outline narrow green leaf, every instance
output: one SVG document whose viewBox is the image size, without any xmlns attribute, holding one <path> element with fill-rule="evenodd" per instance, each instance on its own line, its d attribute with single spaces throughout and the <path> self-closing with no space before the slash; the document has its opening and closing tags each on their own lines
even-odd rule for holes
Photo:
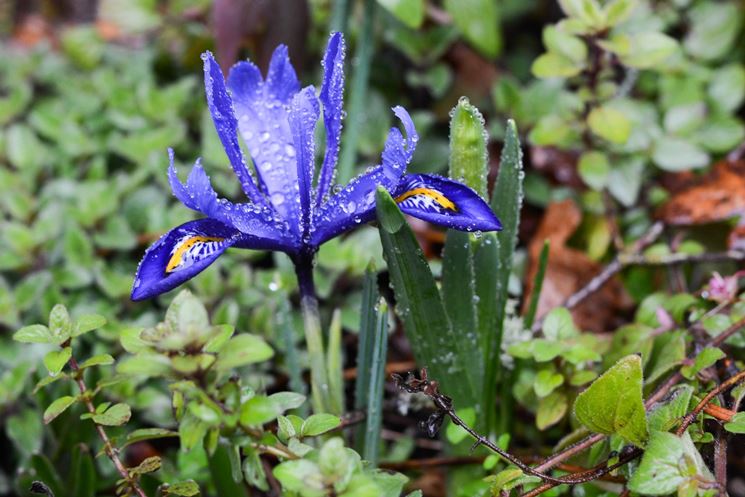
<svg viewBox="0 0 745 497">
<path fill-rule="evenodd" d="M 295 331 L 293 326 L 291 310 L 288 298 L 283 298 L 280 302 L 279 312 L 277 316 L 277 325 L 280 331 L 282 339 L 285 345 L 285 364 L 288 370 L 288 374 L 290 379 L 289 384 L 291 390 L 302 394 L 306 394 L 306 385 L 302 377 L 302 371 L 301 369 Z M 303 415 L 307 414 L 303 412 Z"/>
<path fill-rule="evenodd" d="M 473 256 L 473 269 L 475 289 L 474 298 L 476 310 L 479 339 L 479 347 L 482 354 L 488 347 L 497 329 L 497 312 L 494 304 L 497 300 L 498 261 L 499 243 L 498 234 L 494 232 L 487 232 L 478 238 L 472 236 L 471 241 Z M 488 398 L 485 405 L 492 405 Z"/>
<path fill-rule="evenodd" d="M 574 405 L 574 410 L 578 420 L 593 431 L 605 434 L 617 434 L 637 446 L 644 447 L 648 437 L 648 424 L 642 396 L 642 371 L 641 358 L 637 355 L 630 355 L 620 360 L 590 385 L 586 390 L 579 394 Z"/>
<path fill-rule="evenodd" d="M 71 396 L 64 396 L 57 399 L 50 404 L 45 411 L 43 415 L 44 424 L 48 424 L 63 412 L 74 403 L 77 399 Z"/>
<path fill-rule="evenodd" d="M 483 353 L 479 346 L 479 338 L 476 334 L 477 330 L 477 321 L 475 285 L 475 280 L 469 233 L 455 230 L 448 230 L 443 254 L 442 271 L 442 300 L 451 325 L 452 334 L 460 350 L 460 359 L 470 366 L 465 369 L 465 375 L 473 392 L 481 392 L 483 375 Z"/>
<path fill-rule="evenodd" d="M 488 135 L 486 131 L 484 118 L 476 107 L 472 105 L 466 97 L 461 97 L 451 112 L 450 127 L 450 150 L 449 173 L 450 177 L 464 183 L 475 190 L 480 196 L 485 197 L 487 188 L 488 158 L 487 149 Z"/>
<path fill-rule="evenodd" d="M 504 143 L 500 159 L 500 168 L 491 198 L 491 208 L 502 222 L 503 230 L 497 237 L 499 241 L 497 248 L 497 296 L 495 306 L 497 329 L 491 335 L 485 351 L 485 400 L 493 399 L 496 394 L 497 377 L 499 373 L 499 352 L 501 347 L 505 309 L 508 297 L 508 285 L 513 263 L 513 257 L 517 241 L 520 214 L 523 198 L 523 176 L 522 153 L 515 121 L 509 120 L 506 127 Z M 493 420 L 489 420 L 489 425 L 493 427 Z"/>
<path fill-rule="evenodd" d="M 363 458 L 375 465 L 377 464 L 383 411 L 383 399 L 385 379 L 385 368 L 387 352 L 388 328 L 388 310 L 385 302 L 382 298 L 376 309 L 376 322 L 374 340 L 370 362 L 369 385 L 367 390 L 366 417 L 364 427 L 365 431 L 364 442 Z"/>
<path fill-rule="evenodd" d="M 357 374 L 355 384 L 354 410 L 362 411 L 367 408 L 368 394 L 371 382 L 372 366 L 378 319 L 378 312 L 376 308 L 379 298 L 376 273 L 372 263 L 367 269 L 364 276 L 360 314 L 360 329 L 358 337 L 358 350 L 356 364 Z M 355 430 L 355 446 L 358 453 L 364 453 L 367 418 Z"/>
<path fill-rule="evenodd" d="M 330 413 L 338 415 L 342 414 L 344 409 L 343 402 L 344 396 L 343 387 L 344 389 L 342 362 L 342 345 L 341 341 L 342 337 L 341 310 L 336 309 L 333 314 L 331 323 L 329 329 L 329 339 L 327 351 L 327 366 L 329 385 L 329 390 L 328 397 L 329 405 L 327 406 Z"/>
<path fill-rule="evenodd" d="M 526 329 L 531 329 L 535 318 L 539 301 L 548 261 L 550 246 L 550 242 L 547 238 L 544 242 L 539 258 L 539 263 L 535 278 L 533 282 L 531 298 L 524 322 Z"/>
<path fill-rule="evenodd" d="M 97 483 L 96 482 L 96 474 L 93 459 L 86 446 L 82 444 L 78 444 L 73 448 L 71 469 L 72 475 L 72 495 L 76 497 L 94 497 L 96 492 Z"/>
<path fill-rule="evenodd" d="M 376 196 L 376 207 L 382 244 L 390 275 L 391 284 L 396 297 L 396 309 L 404 324 L 404 328 L 411 344 L 418 364 L 429 369 L 430 375 L 439 382 L 444 393 L 454 398 L 456 405 L 464 407 L 475 404 L 474 392 L 463 386 L 462 376 L 468 364 L 459 357 L 459 347 L 455 340 L 434 278 L 414 235 L 391 196 L 385 189 L 379 187 Z"/>
</svg>

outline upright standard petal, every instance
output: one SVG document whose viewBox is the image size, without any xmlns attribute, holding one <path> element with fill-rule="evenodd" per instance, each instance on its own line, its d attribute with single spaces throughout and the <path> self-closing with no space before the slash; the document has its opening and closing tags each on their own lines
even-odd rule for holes
<svg viewBox="0 0 745 497">
<path fill-rule="evenodd" d="M 312 180 L 315 167 L 315 152 L 314 135 L 315 125 L 319 116 L 319 107 L 314 88 L 310 86 L 305 88 L 294 97 L 290 105 L 289 121 L 297 154 L 297 169 L 298 183 L 301 211 L 301 231 L 309 225 L 311 213 Z"/>
<path fill-rule="evenodd" d="M 436 224 L 463 231 L 497 231 L 502 229 L 501 223 L 495 215 L 488 204 L 472 189 L 456 181 L 435 175 L 416 174 L 404 176 L 393 194 L 395 200 L 401 209 L 405 213 Z"/>
<path fill-rule="evenodd" d="M 403 107 L 394 107 L 393 112 L 401 121 L 406 132 L 405 138 L 397 127 L 390 128 L 382 156 L 382 165 L 377 166 L 370 171 L 354 179 L 339 192 L 324 203 L 314 216 L 314 228 L 312 234 L 312 243 L 318 245 L 359 224 L 371 221 L 375 216 L 375 193 L 377 186 L 381 185 L 390 191 L 394 191 L 398 183 L 413 155 L 418 137 L 412 119 Z"/>
<path fill-rule="evenodd" d="M 290 223 L 293 231 L 300 234 L 297 226 L 300 215 L 300 204 L 295 191 L 298 181 L 296 163 L 296 151 L 288 119 L 288 107 L 292 98 L 299 90 L 299 83 L 287 55 L 287 47 L 279 46 L 273 55 L 266 81 L 262 81 L 261 75 L 257 67 L 249 62 L 240 62 L 233 66 L 228 77 L 228 86 L 231 91 L 239 130 L 251 155 L 263 189 L 277 212 Z"/>
<path fill-rule="evenodd" d="M 229 247 L 235 244 L 241 236 L 238 231 L 212 219 L 203 219 L 186 223 L 165 234 L 148 249 L 139 265 L 132 290 L 131 299 L 135 301 L 151 298 L 174 288 L 187 281 L 206 268 Z"/>
<path fill-rule="evenodd" d="M 238 141 L 238 126 L 231 99 L 227 92 L 223 75 L 219 66 L 210 52 L 205 52 L 202 56 L 204 63 L 204 76 L 205 88 L 208 106 L 216 130 L 231 164 L 242 186 L 243 190 L 252 202 L 258 205 L 267 205 L 267 201 L 259 191 L 250 173 Z"/>
<path fill-rule="evenodd" d="M 326 133 L 326 150 L 317 185 L 316 207 L 320 206 L 331 187 L 338 158 L 342 125 L 343 103 L 345 45 L 343 35 L 339 32 L 331 34 L 322 63 L 324 70 L 323 82 L 319 98 L 323 106 L 323 116 Z"/>
<path fill-rule="evenodd" d="M 199 161 L 193 167 L 188 177 L 186 184 L 182 184 L 178 178 L 174 163 L 173 151 L 169 150 L 170 164 L 168 174 L 170 185 L 175 196 L 186 206 L 211 218 L 254 238 L 274 241 L 280 250 L 291 251 L 295 248 L 295 239 L 290 235 L 286 221 L 278 219 L 271 207 L 252 204 L 234 204 L 224 199 L 219 199 Z"/>
</svg>

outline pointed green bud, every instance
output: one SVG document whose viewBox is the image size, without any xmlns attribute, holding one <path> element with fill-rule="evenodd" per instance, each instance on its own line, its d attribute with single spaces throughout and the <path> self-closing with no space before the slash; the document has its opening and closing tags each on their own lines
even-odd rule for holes
<svg viewBox="0 0 745 497">
<path fill-rule="evenodd" d="M 487 149 L 488 135 L 485 128 L 485 122 L 483 117 L 476 107 L 472 105 L 466 97 L 461 97 L 458 103 L 451 112 L 450 131 L 450 177 L 464 183 L 475 190 L 480 196 L 485 197 L 487 189 L 488 155 Z"/>
</svg>

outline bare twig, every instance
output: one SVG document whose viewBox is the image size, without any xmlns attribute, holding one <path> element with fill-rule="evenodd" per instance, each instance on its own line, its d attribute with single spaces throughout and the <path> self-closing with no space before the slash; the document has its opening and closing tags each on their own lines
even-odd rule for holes
<svg viewBox="0 0 745 497">
<path fill-rule="evenodd" d="M 139 497 L 147 497 L 147 496 L 135 478 L 133 478 L 129 471 L 123 464 L 118 455 L 117 450 L 113 445 L 103 427 L 94 421 L 94 425 L 97 432 L 104 445 L 104 451 L 114 465 L 117 471 L 133 492 Z M 73 372 L 76 382 L 81 393 L 81 397 L 87 409 L 90 414 L 96 414 L 96 409 L 83 379 L 83 376 L 78 364 L 74 358 L 69 359 L 69 365 Z"/>
<path fill-rule="evenodd" d="M 436 381 L 429 381 L 426 369 L 422 369 L 420 373 L 421 379 L 416 378 L 411 372 L 405 379 L 399 375 L 393 375 L 394 380 L 399 388 L 410 393 L 422 393 L 433 401 L 437 409 L 423 425 L 430 436 L 434 436 L 439 429 L 446 415 L 454 424 L 461 427 L 476 440 L 473 448 L 483 445 L 519 468 L 526 474 L 539 477 L 544 481 L 562 483 L 558 479 L 536 471 L 513 455 L 503 450 L 491 441 L 474 430 L 463 421 L 455 412 L 451 398 L 439 392 L 439 387 Z"/>
<path fill-rule="evenodd" d="M 428 378 L 426 369 L 422 369 L 420 373 L 421 378 L 416 378 L 411 372 L 406 379 L 398 375 L 392 376 L 398 387 L 410 393 L 422 393 L 433 401 L 437 409 L 422 425 L 432 437 L 438 431 L 445 417 L 449 417 L 452 423 L 462 428 L 472 437 L 476 440 L 473 449 L 482 445 L 519 468 L 525 474 L 540 478 L 548 488 L 563 484 L 571 485 L 588 482 L 602 477 L 622 465 L 637 457 L 641 454 L 641 450 L 630 446 L 622 452 L 618 462 L 609 466 L 605 463 L 591 469 L 582 471 L 558 478 L 543 473 L 531 467 L 517 457 L 505 451 L 470 427 L 456 414 L 451 398 L 441 393 L 437 382 Z"/>
</svg>

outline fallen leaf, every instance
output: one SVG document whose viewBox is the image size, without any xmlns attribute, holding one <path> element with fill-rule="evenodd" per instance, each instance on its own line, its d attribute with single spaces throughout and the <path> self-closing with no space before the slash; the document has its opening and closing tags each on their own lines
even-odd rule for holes
<svg viewBox="0 0 745 497">
<path fill-rule="evenodd" d="M 680 190 L 674 193 L 670 199 L 658 210 L 657 217 L 669 225 L 681 225 L 705 224 L 724 220 L 745 214 L 745 160 L 737 161 L 722 161 L 714 165 L 709 173 L 701 177 L 691 180 L 689 173 L 684 176 L 688 180 Z"/>
<path fill-rule="evenodd" d="M 523 305 L 523 314 L 527 311 L 532 295 L 535 276 L 537 272 L 539 256 L 545 240 L 549 240 L 550 246 L 549 257 L 540 297 L 538 302 L 536 318 L 539 318 L 555 307 L 562 305 L 567 298 L 582 288 L 602 270 L 602 266 L 589 258 L 584 252 L 567 246 L 566 243 L 581 223 L 581 212 L 571 199 L 549 204 L 536 232 L 529 243 L 528 250 L 529 259 L 526 277 L 526 295 Z M 617 278 L 612 278 L 599 290 L 588 297 L 571 311 L 576 325 L 581 329 L 600 332 L 612 329 L 617 325 L 619 312 L 628 308 L 631 304 L 630 299 Z"/>
</svg>

